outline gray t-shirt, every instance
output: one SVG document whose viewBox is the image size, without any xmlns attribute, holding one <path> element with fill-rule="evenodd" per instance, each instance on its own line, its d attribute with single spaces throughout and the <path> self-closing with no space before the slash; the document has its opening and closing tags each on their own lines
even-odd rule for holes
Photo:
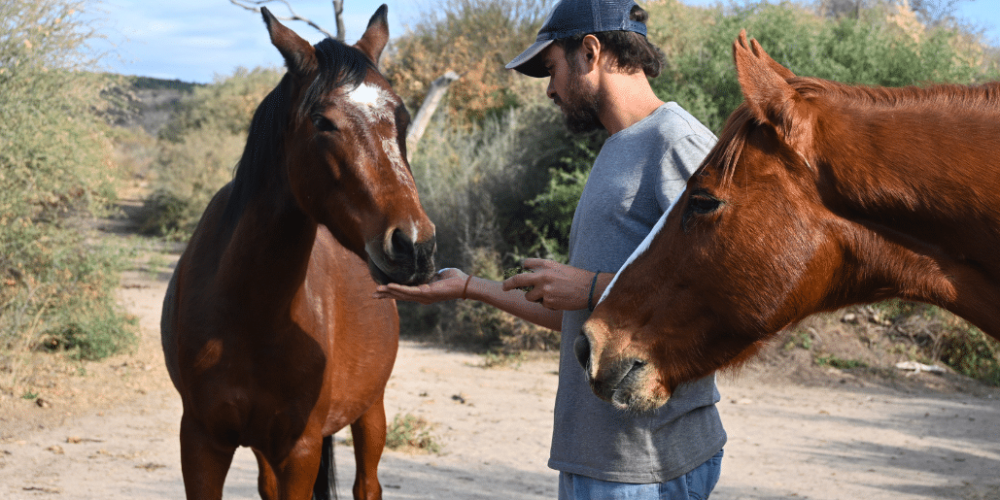
<svg viewBox="0 0 1000 500">
<path fill-rule="evenodd" d="M 554 429 L 549 465 L 553 469 L 609 481 L 632 483 L 654 483 L 668 481 L 687 473 L 716 454 L 727 441 L 715 403 L 721 399 L 712 376 L 678 387 L 665 406 L 644 415 L 618 410 L 593 394 L 573 350 L 573 344 L 590 312 L 585 310 L 563 312 L 559 382 L 554 415 Z M 663 105 L 646 118 L 608 138 L 595 161 L 573 218 L 570 239 L 569 265 L 595 272 L 617 272 L 674 200 L 685 188 L 686 182 L 716 142 L 715 136 L 695 118 L 674 102 Z"/>
</svg>

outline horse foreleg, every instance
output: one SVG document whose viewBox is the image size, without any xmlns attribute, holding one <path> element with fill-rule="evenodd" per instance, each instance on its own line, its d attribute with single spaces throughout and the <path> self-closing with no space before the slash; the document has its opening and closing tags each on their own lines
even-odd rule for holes
<svg viewBox="0 0 1000 500">
<path fill-rule="evenodd" d="M 386 419 L 383 398 L 381 394 L 377 401 L 355 422 L 351 426 L 356 462 L 356 478 L 353 489 L 354 500 L 379 500 L 383 497 L 377 474 L 377 469 L 386 441 Z"/>
<path fill-rule="evenodd" d="M 277 500 L 278 496 L 277 485 L 277 480 L 273 469 L 260 450 L 254 449 L 253 451 L 257 460 L 258 468 L 258 490 L 259 494 L 263 500 Z"/>
<path fill-rule="evenodd" d="M 293 446 L 291 450 L 279 464 L 273 459 L 269 461 L 266 454 L 263 461 L 273 464 L 273 476 L 276 481 L 278 498 L 285 500 L 310 500 L 320 465 L 322 438 L 318 431 L 304 433 Z"/>
<path fill-rule="evenodd" d="M 182 416 L 180 434 L 182 475 L 188 500 L 217 500 L 222 498 L 225 479 L 232 462 L 236 447 L 221 443 L 205 429 L 204 425 L 189 418 Z"/>
</svg>

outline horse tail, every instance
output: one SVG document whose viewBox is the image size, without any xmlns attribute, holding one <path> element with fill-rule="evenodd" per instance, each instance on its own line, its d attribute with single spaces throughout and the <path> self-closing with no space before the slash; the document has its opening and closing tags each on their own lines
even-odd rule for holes
<svg viewBox="0 0 1000 500">
<path fill-rule="evenodd" d="M 313 490 L 313 500 L 337 500 L 336 473 L 336 467 L 334 453 L 335 444 L 333 435 L 323 437 L 320 466 L 318 475 Z"/>
</svg>

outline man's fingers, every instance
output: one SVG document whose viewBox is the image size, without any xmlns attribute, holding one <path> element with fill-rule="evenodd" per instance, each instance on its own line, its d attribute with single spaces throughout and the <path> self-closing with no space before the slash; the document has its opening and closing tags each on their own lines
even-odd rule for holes
<svg viewBox="0 0 1000 500">
<path fill-rule="evenodd" d="M 502 288 L 504 291 L 508 291 L 519 288 L 526 288 L 536 286 L 541 277 L 534 273 L 522 273 L 513 276 L 507 279 L 502 282 Z"/>
<path fill-rule="evenodd" d="M 526 286 L 522 282 L 524 278 L 528 273 L 523 273 L 511 277 L 507 279 L 502 282 L 502 289 L 505 291 L 509 291 L 521 287 Z"/>
<path fill-rule="evenodd" d="M 523 262 L 523 267 L 530 269 L 544 269 L 552 267 L 553 261 L 545 259 L 533 258 L 526 258 Z"/>
</svg>

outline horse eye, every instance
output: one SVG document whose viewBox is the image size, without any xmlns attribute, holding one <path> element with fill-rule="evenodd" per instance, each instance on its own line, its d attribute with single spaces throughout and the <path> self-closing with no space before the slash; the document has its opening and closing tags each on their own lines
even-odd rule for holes
<svg viewBox="0 0 1000 500">
<path fill-rule="evenodd" d="M 692 211 L 699 214 L 708 214 L 717 210 L 721 204 L 721 200 L 705 193 L 701 192 L 697 192 L 692 194 L 689 200 L 689 206 Z"/>
<path fill-rule="evenodd" d="M 336 125 L 329 119 L 322 115 L 317 114 L 311 116 L 312 123 L 317 130 L 321 132 L 332 132 L 337 130 Z"/>
</svg>

